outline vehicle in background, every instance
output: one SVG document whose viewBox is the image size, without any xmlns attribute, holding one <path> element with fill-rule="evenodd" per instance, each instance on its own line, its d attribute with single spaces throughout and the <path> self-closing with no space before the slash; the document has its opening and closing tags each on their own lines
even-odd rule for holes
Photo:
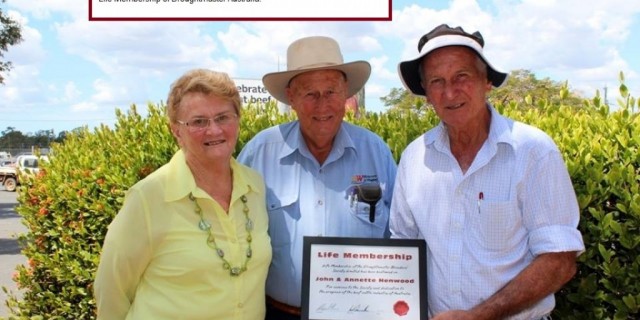
<svg viewBox="0 0 640 320">
<path fill-rule="evenodd" d="M 16 160 L 14 159 L 3 159 L 1 160 L 0 161 L 0 167 L 9 166 L 15 166 Z"/>
<path fill-rule="evenodd" d="M 16 158 L 14 165 L 4 166 L 0 166 L 0 182 L 4 187 L 6 191 L 12 192 L 16 190 L 20 182 L 18 177 L 22 174 L 30 175 L 39 173 L 39 162 L 43 161 L 48 161 L 48 156 L 25 155 L 21 155 Z"/>
<path fill-rule="evenodd" d="M 10 159 L 12 157 L 10 153 L 9 152 L 1 151 L 0 152 L 0 160 Z"/>
</svg>

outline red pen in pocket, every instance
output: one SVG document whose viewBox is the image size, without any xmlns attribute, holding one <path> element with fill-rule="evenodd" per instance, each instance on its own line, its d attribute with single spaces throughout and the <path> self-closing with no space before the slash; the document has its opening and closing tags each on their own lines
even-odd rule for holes
<svg viewBox="0 0 640 320">
<path fill-rule="evenodd" d="M 481 203 L 484 199 L 484 195 L 483 192 L 480 192 L 478 195 L 477 205 L 478 213 L 479 215 L 481 212 Z"/>
</svg>

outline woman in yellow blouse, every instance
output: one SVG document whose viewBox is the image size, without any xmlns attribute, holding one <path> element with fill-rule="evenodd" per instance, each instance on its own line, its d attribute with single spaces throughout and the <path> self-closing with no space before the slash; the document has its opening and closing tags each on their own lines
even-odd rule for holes
<svg viewBox="0 0 640 320">
<path fill-rule="evenodd" d="M 238 136 L 241 101 L 235 84 L 226 74 L 208 70 L 198 69 L 187 72 L 172 85 L 167 102 L 167 110 L 171 131 L 181 148 L 169 162 L 133 186 L 128 192 L 122 208 L 108 228 L 95 281 L 95 293 L 98 319 L 263 319 L 265 314 L 265 281 L 272 254 L 267 228 L 268 222 L 265 200 L 265 187 L 262 179 L 255 171 L 236 162 L 232 157 Z"/>
</svg>

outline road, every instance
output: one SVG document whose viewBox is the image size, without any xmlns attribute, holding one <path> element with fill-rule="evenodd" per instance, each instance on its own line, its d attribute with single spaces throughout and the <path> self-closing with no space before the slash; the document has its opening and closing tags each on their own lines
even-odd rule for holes
<svg viewBox="0 0 640 320">
<path fill-rule="evenodd" d="M 17 288 L 15 283 L 11 279 L 17 265 L 26 263 L 26 258 L 21 255 L 19 246 L 16 237 L 17 234 L 26 232 L 26 227 L 21 223 L 21 219 L 15 212 L 15 207 L 17 204 L 17 193 L 4 191 L 4 187 L 0 186 L 0 287 L 5 287 L 11 291 L 16 292 Z M 8 317 L 8 309 L 5 304 L 8 296 L 0 288 L 0 318 Z"/>
</svg>

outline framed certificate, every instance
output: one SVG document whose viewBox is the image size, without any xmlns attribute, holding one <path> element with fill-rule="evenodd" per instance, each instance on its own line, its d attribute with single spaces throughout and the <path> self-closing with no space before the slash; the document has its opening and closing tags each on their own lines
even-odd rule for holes
<svg viewBox="0 0 640 320">
<path fill-rule="evenodd" d="M 388 320 L 394 319 L 413 320 L 427 319 L 426 254 L 426 245 L 424 240 L 353 238 L 331 237 L 304 237 L 302 297 L 301 315 L 303 320 L 350 320 L 354 319 L 371 320 L 381 319 Z"/>
</svg>

